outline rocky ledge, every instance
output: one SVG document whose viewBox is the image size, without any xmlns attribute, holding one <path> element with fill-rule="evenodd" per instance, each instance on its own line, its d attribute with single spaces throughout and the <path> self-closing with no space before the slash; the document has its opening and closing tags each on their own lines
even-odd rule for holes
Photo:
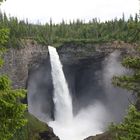
<svg viewBox="0 0 140 140">
<path fill-rule="evenodd" d="M 104 132 L 106 133 L 95 135 L 97 136 L 91 136 L 83 140 L 115 140 L 113 138 L 113 134 L 109 132 Z"/>
<path fill-rule="evenodd" d="M 24 130 L 23 132 L 26 137 L 26 135 L 29 137 L 26 139 L 31 140 L 59 140 L 59 138 L 54 134 L 53 129 L 46 124 L 47 123 L 42 122 L 29 113 L 27 111 L 25 115 L 28 121 L 27 126 L 28 127 L 23 128 L 27 130 Z M 26 131 L 27 134 L 25 134 Z M 18 139 L 17 136 L 16 138 Z"/>
</svg>

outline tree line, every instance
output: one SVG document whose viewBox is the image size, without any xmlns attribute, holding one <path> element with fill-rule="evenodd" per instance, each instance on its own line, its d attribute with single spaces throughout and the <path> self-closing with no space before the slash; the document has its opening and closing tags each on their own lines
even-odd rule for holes
<svg viewBox="0 0 140 140">
<path fill-rule="evenodd" d="M 39 43 L 43 44 L 44 45 L 51 45 L 59 43 L 68 42 L 107 42 L 114 41 L 119 40 L 117 41 L 132 42 L 139 42 L 140 38 L 140 24 L 138 16 L 136 13 L 134 17 L 130 15 L 129 19 L 126 20 L 124 15 L 123 13 L 122 18 L 118 19 L 116 18 L 112 20 L 108 21 L 102 22 L 96 18 L 93 19 L 86 23 L 83 21 L 78 19 L 75 21 L 71 21 L 67 24 L 64 20 L 59 24 L 54 24 L 50 18 L 50 22 L 43 25 L 39 24 L 33 24 L 28 22 L 28 20 L 19 20 L 15 17 L 9 17 L 4 13 L 0 12 L 0 27 L 8 28 L 10 31 L 9 38 L 7 46 L 10 47 L 18 47 L 22 46 L 20 44 L 22 39 L 30 39 L 35 40 Z"/>
</svg>

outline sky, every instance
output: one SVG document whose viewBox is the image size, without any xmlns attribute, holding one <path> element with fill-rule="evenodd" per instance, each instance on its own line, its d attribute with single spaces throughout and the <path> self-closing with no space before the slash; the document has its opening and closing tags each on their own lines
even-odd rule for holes
<svg viewBox="0 0 140 140">
<path fill-rule="evenodd" d="M 1 10 L 6 12 L 8 14 L 7 15 L 19 17 L 17 18 L 22 19 L 27 19 L 27 17 L 30 22 L 36 23 L 40 22 L 41 23 L 49 22 L 50 18 L 52 19 L 53 23 L 59 23 L 63 20 L 62 19 L 68 22 L 71 20 L 81 19 L 85 21 L 85 22 L 94 18 L 98 18 L 102 21 L 113 19 L 116 17 L 121 18 L 119 17 L 122 17 L 123 12 L 127 18 L 130 14 L 135 15 L 133 14 L 138 13 L 140 5 L 138 0 L 8 0 L 1 5 Z"/>
</svg>

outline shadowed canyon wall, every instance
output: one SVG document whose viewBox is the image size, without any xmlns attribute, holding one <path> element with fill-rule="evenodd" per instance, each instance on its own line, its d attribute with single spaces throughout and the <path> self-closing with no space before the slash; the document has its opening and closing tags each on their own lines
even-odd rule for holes
<svg viewBox="0 0 140 140">
<path fill-rule="evenodd" d="M 48 50 L 47 46 L 43 46 L 29 40 L 24 43 L 22 48 L 16 49 L 18 48 L 11 48 L 7 50 L 3 57 L 5 62 L 3 67 L 0 69 L 0 73 L 6 73 L 11 79 L 13 83 L 13 87 L 17 88 L 26 87 L 28 76 L 30 69 L 37 67 L 46 59 L 47 59 L 48 54 Z M 90 62 L 93 59 L 99 58 L 104 56 L 111 52 L 112 52 L 116 49 L 118 49 L 122 51 L 120 52 L 131 53 L 135 52 L 134 48 L 137 46 L 134 44 L 129 44 L 121 42 L 120 43 L 116 42 L 113 43 L 95 44 L 83 44 L 67 43 L 59 47 L 58 50 L 62 63 L 67 65 L 71 63 L 75 63 L 75 64 L 79 63 L 82 59 L 91 59 Z"/>
</svg>

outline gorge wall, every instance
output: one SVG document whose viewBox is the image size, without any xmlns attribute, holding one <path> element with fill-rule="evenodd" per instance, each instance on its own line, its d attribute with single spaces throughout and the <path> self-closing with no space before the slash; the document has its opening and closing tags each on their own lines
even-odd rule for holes
<svg viewBox="0 0 140 140">
<path fill-rule="evenodd" d="M 46 59 L 46 58 L 48 54 L 48 50 L 46 46 L 39 45 L 34 42 L 33 44 L 32 41 L 28 40 L 25 44 L 24 42 L 24 46 L 20 48 L 11 48 L 6 51 L 3 56 L 4 60 L 4 64 L 2 68 L 0 69 L 0 73 L 3 74 L 3 73 L 8 75 L 12 81 L 12 84 L 14 88 L 26 88 L 27 81 L 28 77 L 28 73 L 31 68 L 39 66 L 40 62 L 41 64 L 43 60 Z"/>
<path fill-rule="evenodd" d="M 26 87 L 28 76 L 30 69 L 37 67 L 47 59 L 48 55 L 48 50 L 47 46 L 43 46 L 31 41 L 32 40 L 28 40 L 24 43 L 22 48 L 16 49 L 18 48 L 11 48 L 7 50 L 3 57 L 5 62 L 3 67 L 0 70 L 0 74 L 5 73 L 9 76 L 12 81 L 12 84 L 14 88 L 19 88 Z M 61 62 L 67 65 L 71 64 L 77 64 L 81 62 L 84 58 L 86 62 L 88 60 L 92 61 L 98 59 L 96 58 L 100 58 L 104 57 L 115 50 L 116 49 L 121 50 L 122 53 L 127 53 L 132 54 L 135 52 L 134 48 L 138 46 L 135 44 L 129 44 L 122 42 L 115 42 L 111 43 L 94 44 L 86 43 L 88 44 L 76 43 L 66 43 L 61 46 L 57 49 L 60 55 Z"/>
</svg>

